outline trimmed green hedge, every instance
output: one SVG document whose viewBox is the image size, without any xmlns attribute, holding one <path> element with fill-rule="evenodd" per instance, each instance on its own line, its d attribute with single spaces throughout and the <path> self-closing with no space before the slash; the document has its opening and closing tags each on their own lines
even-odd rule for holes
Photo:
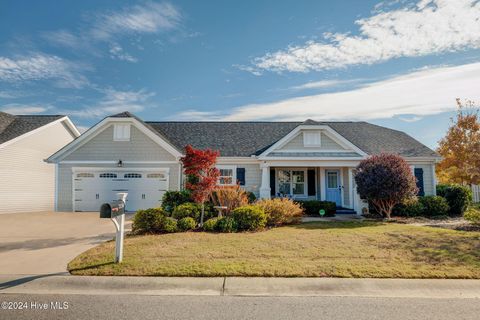
<svg viewBox="0 0 480 320">
<path fill-rule="evenodd" d="M 450 216 L 462 216 L 470 205 L 472 201 L 472 193 L 469 187 L 455 184 L 449 185 L 437 185 L 437 195 L 445 198 L 450 208 L 449 213 Z"/>
<path fill-rule="evenodd" d="M 297 200 L 295 202 L 299 203 L 304 210 L 305 214 L 309 216 L 320 216 L 318 212 L 322 209 L 325 210 L 325 215 L 326 217 L 330 217 L 335 216 L 336 212 L 336 204 L 337 203 L 328 201 L 308 200 L 303 201 Z"/>
<path fill-rule="evenodd" d="M 253 205 L 248 205 L 241 207 L 237 208 L 232 211 L 232 216 L 234 220 L 235 220 L 237 224 L 238 230 L 242 231 L 246 230 L 251 231 L 262 229 L 266 226 L 267 217 L 263 209 L 257 206 Z"/>
</svg>

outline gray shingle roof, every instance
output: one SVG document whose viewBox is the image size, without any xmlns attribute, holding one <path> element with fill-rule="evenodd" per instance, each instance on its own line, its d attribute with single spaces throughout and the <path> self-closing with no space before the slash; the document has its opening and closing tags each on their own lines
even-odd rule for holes
<svg viewBox="0 0 480 320">
<path fill-rule="evenodd" d="M 66 116 L 62 115 L 13 115 L 0 111 L 0 144 L 2 144 L 17 137 L 36 129 L 41 127 L 51 122 Z"/>
<path fill-rule="evenodd" d="M 178 122 L 172 121 L 157 122 L 143 121 L 130 113 L 123 112 L 112 117 L 133 117 L 144 123 L 152 130 L 166 139 L 181 152 L 188 143 L 196 148 L 208 148 L 219 150 L 222 156 L 233 157 L 246 157 L 260 154 L 299 125 L 327 125 L 362 150 L 368 154 L 374 154 L 382 152 L 397 153 L 406 157 L 439 157 L 435 152 L 403 132 L 375 125 L 365 122 L 319 122 L 309 119 L 304 122 Z"/>
</svg>

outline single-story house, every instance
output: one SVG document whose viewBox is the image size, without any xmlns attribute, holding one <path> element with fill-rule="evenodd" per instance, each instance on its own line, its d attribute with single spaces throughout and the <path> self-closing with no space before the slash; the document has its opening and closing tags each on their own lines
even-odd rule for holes
<svg viewBox="0 0 480 320">
<path fill-rule="evenodd" d="M 421 194 L 432 195 L 436 194 L 435 163 L 440 159 L 434 151 L 402 132 L 364 122 L 319 122 L 311 120 L 300 122 L 145 122 L 127 111 L 104 119 L 49 158 L 48 162 L 55 164 L 57 175 L 57 209 L 61 211 L 97 211 L 102 203 L 113 200 L 117 192 L 128 192 L 127 209 L 131 211 L 139 209 L 159 206 L 165 190 L 178 190 L 182 188 L 184 178 L 180 161 L 184 147 L 189 144 L 196 148 L 218 150 L 221 154 L 217 163 L 221 174 L 219 184 L 238 184 L 262 198 L 287 195 L 297 199 L 313 199 L 334 201 L 339 206 L 361 212 L 361 207 L 365 205 L 357 195 L 353 172 L 360 161 L 370 155 L 385 152 L 400 154 L 409 162 L 417 178 Z"/>
<path fill-rule="evenodd" d="M 55 185 L 55 168 L 43 160 L 79 136 L 79 132 L 67 116 L 59 115 L 16 115 L 0 112 L 0 214 L 5 213 L 43 211 L 50 211 L 54 210 Z"/>
</svg>

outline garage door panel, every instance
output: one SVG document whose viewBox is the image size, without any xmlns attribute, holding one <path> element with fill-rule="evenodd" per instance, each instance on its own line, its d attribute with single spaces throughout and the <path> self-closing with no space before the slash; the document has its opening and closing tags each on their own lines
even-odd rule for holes
<svg viewBox="0 0 480 320">
<path fill-rule="evenodd" d="M 75 211 L 98 211 L 102 203 L 109 202 L 116 200 L 116 194 L 120 192 L 124 192 L 128 193 L 126 207 L 126 211 L 133 211 L 161 206 L 161 200 L 164 194 L 168 189 L 168 172 L 160 171 L 136 172 L 123 171 L 87 172 L 75 173 L 74 180 Z"/>
</svg>

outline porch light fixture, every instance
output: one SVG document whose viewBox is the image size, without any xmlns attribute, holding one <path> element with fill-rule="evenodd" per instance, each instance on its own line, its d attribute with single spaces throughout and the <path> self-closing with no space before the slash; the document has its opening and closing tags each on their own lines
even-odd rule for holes
<svg viewBox="0 0 480 320">
<path fill-rule="evenodd" d="M 123 164 L 122 160 L 119 159 L 117 165 L 117 167 L 121 168 L 122 166 L 123 168 Z"/>
</svg>

